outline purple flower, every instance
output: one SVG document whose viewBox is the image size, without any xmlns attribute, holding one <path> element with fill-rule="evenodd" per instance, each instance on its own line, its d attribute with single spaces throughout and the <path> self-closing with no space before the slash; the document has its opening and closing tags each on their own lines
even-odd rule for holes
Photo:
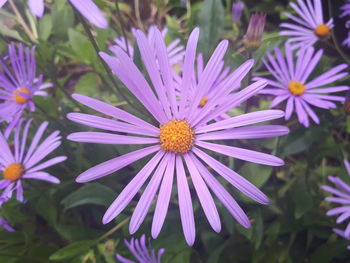
<svg viewBox="0 0 350 263">
<path fill-rule="evenodd" d="M 294 57 L 294 53 L 290 45 L 287 42 L 285 46 L 286 53 L 284 57 L 281 51 L 277 46 L 275 49 L 275 58 L 267 52 L 268 61 L 263 60 L 266 67 L 273 76 L 275 80 L 266 79 L 273 88 L 261 90 L 261 93 L 276 96 L 269 107 L 274 107 L 287 100 L 286 107 L 286 113 L 285 118 L 287 121 L 295 110 L 300 123 L 307 127 L 309 126 L 309 116 L 315 123 L 319 124 L 319 119 L 315 113 L 309 105 L 325 109 L 336 108 L 336 105 L 331 101 L 339 101 L 343 102 L 345 98 L 340 96 L 326 95 L 329 93 L 333 93 L 348 90 L 349 86 L 336 86 L 324 87 L 349 74 L 341 71 L 348 67 L 346 64 L 339 65 L 315 78 L 315 79 L 308 81 L 311 74 L 317 65 L 323 54 L 322 50 L 315 52 L 313 47 L 302 49 Z M 255 78 L 255 80 L 260 80 L 265 78 Z"/>
<path fill-rule="evenodd" d="M 0 226 L 6 230 L 6 231 L 10 232 L 14 232 L 15 230 L 9 225 L 8 221 L 7 221 L 3 218 L 0 217 Z"/>
<path fill-rule="evenodd" d="M 323 189 L 328 192 L 335 195 L 337 197 L 328 197 L 324 200 L 335 203 L 342 205 L 332 209 L 327 212 L 327 216 L 339 215 L 336 221 L 337 224 L 339 224 L 350 218 L 350 186 L 343 181 L 343 180 L 338 177 L 328 176 L 329 181 L 333 183 L 337 187 L 335 188 L 327 186 L 322 186 Z M 344 160 L 344 164 L 346 168 L 348 174 L 350 177 L 350 163 L 346 160 Z M 349 222 L 344 232 L 345 236 L 350 237 L 350 224 Z"/>
<path fill-rule="evenodd" d="M 341 9 L 342 10 L 343 10 L 342 14 L 339 17 L 341 18 L 350 16 L 350 0 L 347 0 L 347 3 L 342 6 Z M 343 46 L 350 47 L 350 32 L 348 32 L 348 36 L 347 37 L 342 43 Z M 350 25 L 350 20 L 349 18 L 346 22 L 346 27 L 349 27 Z"/>
<path fill-rule="evenodd" d="M 230 93 L 246 75 L 254 64 L 251 59 L 230 74 L 226 81 L 217 84 L 216 94 L 200 108 L 199 103 L 220 74 L 219 69 L 228 46 L 228 40 L 221 41 L 204 69 L 194 90 L 194 97 L 189 88 L 194 84 L 196 51 L 199 33 L 198 27 L 191 34 L 187 44 L 181 78 L 182 87 L 178 96 L 175 90 L 175 75 L 169 62 L 167 50 L 161 32 L 155 28 L 155 44 L 153 49 L 144 33 L 137 29 L 136 36 L 137 44 L 150 81 L 148 82 L 129 56 L 120 47 L 115 47 L 114 52 L 117 57 L 110 56 L 104 53 L 100 54 L 118 77 L 145 107 L 158 124 L 155 126 L 123 110 L 98 100 L 77 94 L 72 96 L 77 101 L 105 115 L 115 118 L 116 120 L 79 113 L 68 113 L 68 119 L 88 126 L 118 133 L 88 132 L 78 132 L 69 135 L 67 139 L 78 142 L 123 145 L 145 145 L 140 149 L 107 161 L 89 169 L 78 176 L 76 181 L 81 183 L 93 181 L 115 172 L 147 156 L 153 155 L 148 162 L 129 183 L 107 210 L 103 218 L 103 223 L 108 223 L 118 216 L 137 194 L 149 177 L 150 179 L 132 215 L 129 230 L 131 234 L 136 232 L 145 218 L 154 198 L 158 191 L 158 199 L 155 209 L 152 226 L 152 237 L 156 238 L 160 232 L 166 216 L 171 195 L 173 182 L 176 178 L 180 213 L 184 234 L 188 244 L 193 245 L 195 238 L 195 224 L 190 190 L 187 175 L 191 178 L 200 203 L 211 226 L 217 233 L 222 229 L 218 212 L 209 189 L 213 192 L 236 220 L 245 227 L 250 227 L 250 222 L 247 216 L 230 194 L 219 182 L 213 174 L 214 172 L 220 175 L 232 185 L 249 197 L 263 204 L 268 204 L 268 197 L 247 180 L 206 153 L 203 149 L 239 159 L 266 165 L 279 166 L 284 164 L 283 160 L 271 155 L 240 148 L 206 141 L 217 141 L 237 139 L 253 139 L 279 136 L 288 133 L 288 128 L 276 125 L 247 126 L 252 124 L 284 117 L 284 112 L 277 110 L 260 111 L 233 117 L 213 123 L 211 121 L 256 94 L 267 85 L 267 81 L 259 81 L 236 93 Z M 211 167 L 212 171 L 208 170 L 206 166 Z"/>
<path fill-rule="evenodd" d="M 170 65 L 174 65 L 177 64 L 183 60 L 184 53 L 184 46 L 180 45 L 179 46 L 180 40 L 180 39 L 176 39 L 170 43 L 167 47 L 167 52 L 169 57 L 169 61 Z M 129 53 L 130 57 L 133 58 L 134 56 L 134 51 L 133 47 L 129 42 L 127 43 L 124 37 L 121 37 L 117 39 L 114 39 L 115 43 L 126 52 Z M 156 26 L 152 25 L 149 29 L 147 36 L 149 43 L 153 48 L 155 44 L 155 34 Z M 165 40 L 168 30 L 165 26 L 161 33 L 164 40 Z M 135 35 L 137 30 L 133 28 L 132 30 L 132 34 Z M 109 49 L 113 52 L 113 46 Z"/>
<path fill-rule="evenodd" d="M 28 5 L 32 13 L 36 16 L 40 18 L 43 16 L 44 10 L 44 0 L 28 0 Z M 6 0 L 0 0 L 0 8 L 8 1 Z"/>
<path fill-rule="evenodd" d="M 94 25 L 97 27 L 102 28 L 106 28 L 108 27 L 108 23 L 105 17 L 102 12 L 92 0 L 69 0 L 74 7 L 88 20 Z"/>
<path fill-rule="evenodd" d="M 250 19 L 247 31 L 243 38 L 243 40 L 245 47 L 249 50 L 253 51 L 258 48 L 261 44 L 265 26 L 266 15 L 264 14 L 253 14 Z"/>
<path fill-rule="evenodd" d="M 350 242 L 350 236 L 346 236 L 345 232 L 339 229 L 335 229 L 334 227 L 333 232 L 334 232 L 345 239 L 349 240 Z M 350 245 L 349 246 L 348 244 L 347 249 L 350 250 Z"/>
<path fill-rule="evenodd" d="M 235 23 L 240 23 L 240 22 L 244 7 L 244 3 L 239 1 L 238 2 L 234 2 L 232 5 L 232 21 Z"/>
<path fill-rule="evenodd" d="M 127 240 L 124 240 L 125 244 L 134 256 L 139 263 L 158 263 L 162 262 L 160 261 L 161 257 L 165 251 L 162 247 L 158 252 L 156 257 L 155 252 L 154 250 L 149 248 L 146 244 L 146 239 L 144 233 L 139 240 L 133 238 L 130 240 L 130 244 Z M 117 253 L 116 258 L 122 263 L 133 263 L 134 261 L 127 259 L 122 256 L 118 254 Z"/>
<path fill-rule="evenodd" d="M 280 35 L 291 37 L 286 41 L 289 43 L 296 43 L 293 47 L 297 48 L 313 46 L 315 42 L 321 39 L 328 37 L 333 26 L 333 19 L 331 19 L 326 23 L 324 20 L 323 15 L 322 4 L 321 0 L 307 0 L 307 3 L 303 0 L 297 0 L 298 5 L 294 3 L 290 3 L 290 5 L 300 17 L 297 17 L 289 13 L 283 13 L 290 19 L 297 23 L 297 25 L 289 23 L 282 23 L 280 26 L 285 29 L 280 32 Z"/>
<path fill-rule="evenodd" d="M 48 94 L 42 90 L 51 86 L 51 84 L 43 84 L 43 78 L 41 75 L 36 79 L 36 66 L 34 53 L 35 47 L 31 48 L 24 48 L 22 44 L 19 44 L 17 53 L 14 43 L 11 43 L 8 47 L 9 57 L 0 60 L 0 64 L 1 68 L 0 73 L 0 123 L 5 121 L 10 123 L 6 132 L 5 135 L 7 137 L 22 115 L 26 108 L 33 112 L 35 109 L 35 105 L 32 100 L 34 96 L 45 96 Z"/>
<path fill-rule="evenodd" d="M 55 131 L 49 136 L 41 142 L 40 141 L 45 130 L 48 124 L 47 122 L 43 122 L 35 134 L 28 148 L 26 148 L 28 131 L 30 126 L 31 120 L 30 120 L 25 123 L 21 136 L 22 124 L 23 120 L 20 120 L 13 133 L 13 151 L 10 147 L 2 133 L 0 131 L 0 170 L 3 174 L 3 178 L 0 182 L 0 189 L 2 192 L 0 195 L 0 205 L 9 200 L 12 196 L 14 191 L 16 191 L 16 199 L 21 202 L 23 201 L 23 189 L 22 185 L 23 179 L 32 179 L 46 181 L 57 184 L 60 182 L 57 178 L 50 175 L 42 170 L 65 160 L 65 156 L 54 157 L 40 164 L 38 164 L 61 144 L 59 133 L 59 131 Z"/>
</svg>

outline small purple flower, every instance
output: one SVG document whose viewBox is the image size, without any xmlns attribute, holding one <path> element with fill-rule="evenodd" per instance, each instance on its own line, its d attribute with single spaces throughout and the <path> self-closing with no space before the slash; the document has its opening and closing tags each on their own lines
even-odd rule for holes
<svg viewBox="0 0 350 263">
<path fill-rule="evenodd" d="M 286 112 L 285 119 L 289 120 L 295 110 L 300 123 L 307 127 L 309 126 L 309 116 L 315 123 L 319 124 L 319 119 L 309 105 L 325 109 L 336 108 L 336 105 L 331 101 L 339 101 L 343 102 L 346 99 L 342 96 L 327 95 L 332 93 L 349 90 L 349 86 L 333 86 L 323 87 L 331 84 L 347 75 L 347 72 L 341 72 L 348 66 L 344 64 L 339 65 L 331 69 L 312 80 L 308 81 L 311 74 L 316 67 L 323 54 L 322 50 L 315 52 L 313 47 L 302 49 L 296 54 L 287 42 L 285 45 L 285 56 L 283 56 L 281 51 L 277 46 L 275 49 L 275 57 L 267 53 L 268 60 L 263 60 L 266 67 L 275 79 L 273 80 L 262 78 L 255 78 L 255 80 L 266 79 L 272 88 L 263 89 L 260 93 L 273 95 L 275 97 L 270 106 L 272 108 L 287 100 L 286 107 Z"/>
<path fill-rule="evenodd" d="M 9 225 L 8 221 L 7 221 L 3 218 L 0 217 L 0 226 L 6 230 L 6 231 L 10 232 L 14 232 L 15 230 Z"/>
<path fill-rule="evenodd" d="M 116 46 L 113 51 L 117 57 L 99 53 L 123 83 L 145 107 L 157 122 L 156 126 L 141 119 L 123 110 L 98 100 L 82 95 L 74 94 L 73 99 L 115 120 L 82 113 L 71 113 L 66 117 L 75 122 L 92 127 L 114 132 L 115 133 L 93 132 L 81 132 L 73 133 L 68 136 L 69 140 L 78 142 L 123 145 L 141 145 L 141 149 L 122 155 L 91 168 L 79 175 L 76 181 L 82 183 L 89 182 L 113 173 L 151 154 L 152 157 L 123 190 L 107 210 L 103 218 L 103 223 L 108 223 L 118 216 L 137 194 L 145 183 L 150 179 L 137 204 L 130 221 L 129 232 L 134 235 L 144 220 L 158 191 L 158 196 L 152 224 L 152 237 L 156 238 L 160 232 L 166 217 L 174 181 L 176 179 L 181 220 L 186 241 L 191 246 L 195 241 L 195 224 L 190 190 L 187 175 L 191 178 L 201 205 L 209 223 L 217 233 L 221 230 L 221 223 L 217 209 L 209 188 L 213 192 L 236 220 L 245 227 L 250 227 L 250 220 L 235 200 L 213 175 L 213 171 L 220 175 L 237 189 L 254 200 L 263 204 L 268 204 L 268 197 L 246 179 L 209 155 L 204 151 L 211 151 L 235 158 L 266 165 L 279 166 L 284 164 L 283 160 L 272 155 L 217 143 L 207 142 L 237 139 L 250 139 L 274 137 L 287 134 L 290 130 L 283 126 L 273 125 L 249 126 L 253 124 L 283 117 L 284 113 L 278 110 L 259 111 L 229 118 L 224 120 L 212 123 L 212 121 L 257 93 L 266 86 L 267 81 L 257 81 L 241 91 L 232 93 L 237 84 L 246 76 L 253 64 L 251 59 L 235 70 L 222 83 L 217 83 L 216 94 L 207 101 L 203 107 L 198 107 L 203 97 L 218 79 L 222 62 L 228 46 L 228 41 L 224 40 L 219 43 L 200 76 L 198 82 L 194 82 L 196 50 L 200 30 L 197 28 L 192 31 L 187 44 L 180 83 L 182 87 L 176 92 L 175 75 L 170 62 L 163 36 L 158 29 L 154 30 L 154 47 L 149 42 L 143 31 L 137 30 L 136 37 L 142 60 L 149 77 L 149 82 L 122 48 Z M 191 93 L 190 85 L 196 85 Z M 207 166 L 213 169 L 208 171 Z"/>
<path fill-rule="evenodd" d="M 298 24 L 283 23 L 279 26 L 285 29 L 280 32 L 280 35 L 290 37 L 287 41 L 287 43 L 294 43 L 294 48 L 299 48 L 303 47 L 306 48 L 312 46 L 320 39 L 326 38 L 329 36 L 330 32 L 333 27 L 333 19 L 331 19 L 326 23 L 324 20 L 323 15 L 322 4 L 321 0 L 306 0 L 306 4 L 304 0 L 297 0 L 298 5 L 292 2 L 291 1 L 290 5 L 295 11 L 299 17 L 297 17 L 289 13 L 283 13 L 290 19 Z"/>
<path fill-rule="evenodd" d="M 40 18 L 43 16 L 44 10 L 44 0 L 28 0 L 28 5 L 32 13 L 36 16 Z M 6 0 L 0 0 L 0 8 L 8 1 Z"/>
<path fill-rule="evenodd" d="M 232 21 L 235 23 L 240 23 L 242 14 L 243 12 L 244 7 L 244 3 L 240 1 L 236 2 L 235 1 L 232 5 Z"/>
<path fill-rule="evenodd" d="M 40 164 L 38 164 L 61 144 L 59 133 L 59 131 L 55 131 L 49 136 L 41 142 L 42 136 L 48 124 L 47 122 L 43 122 L 35 134 L 28 148 L 26 148 L 28 131 L 31 123 L 31 119 L 25 123 L 21 136 L 22 124 L 23 120 L 20 120 L 13 133 L 13 151 L 10 147 L 2 133 L 0 131 L 0 171 L 2 172 L 3 178 L 0 182 L 0 191 L 3 191 L 0 195 L 0 205 L 9 200 L 12 196 L 14 191 L 16 191 L 16 199 L 21 202 L 23 201 L 23 189 L 22 185 L 23 179 L 32 179 L 45 181 L 57 184 L 60 182 L 57 178 L 50 175 L 42 170 L 65 160 L 65 156 L 54 157 Z"/>
<path fill-rule="evenodd" d="M 349 17 L 350 15 L 350 0 L 347 0 L 347 3 L 342 6 L 341 9 L 343 11 L 339 17 L 341 18 L 345 17 Z M 348 32 L 348 36 L 347 37 L 342 43 L 343 46 L 350 47 L 350 32 Z M 348 19 L 345 24 L 348 29 L 350 26 L 350 19 Z"/>
<path fill-rule="evenodd" d="M 261 44 L 265 26 L 266 15 L 264 14 L 253 14 L 250 19 L 247 31 L 243 38 L 243 40 L 245 47 L 249 50 L 253 51 L 258 48 Z"/>
<path fill-rule="evenodd" d="M 333 232 L 334 232 L 345 239 L 350 241 L 350 236 L 346 236 L 345 232 L 339 229 L 335 229 L 334 227 Z M 350 245 L 349 246 L 348 244 L 347 249 L 350 250 Z"/>
<path fill-rule="evenodd" d="M 144 233 L 139 240 L 137 239 L 132 238 L 129 243 L 125 238 L 124 242 L 125 244 L 131 252 L 137 261 L 139 263 L 161 263 L 161 257 L 165 251 L 162 247 L 158 252 L 156 257 L 155 252 L 155 251 L 147 246 L 146 243 L 146 239 Z M 118 254 L 117 253 L 116 258 L 122 263 L 133 263 L 134 261 L 127 259 L 122 256 Z"/>
<path fill-rule="evenodd" d="M 170 43 L 167 47 L 167 52 L 169 57 L 169 61 L 170 65 L 174 65 L 179 63 L 183 60 L 184 54 L 184 46 L 180 45 L 180 39 L 176 39 Z M 134 56 L 134 51 L 133 47 L 129 42 L 127 43 L 124 37 L 120 37 L 120 38 L 114 40 L 117 45 L 130 55 L 131 58 L 135 57 Z M 147 36 L 148 42 L 149 40 L 150 45 L 154 47 L 155 43 L 155 34 L 156 26 L 152 25 L 149 29 Z M 166 27 L 161 32 L 164 40 L 165 40 L 168 30 Z M 136 33 L 136 29 L 132 28 L 134 29 L 131 30 L 134 37 Z M 109 49 L 113 52 L 114 49 L 113 46 Z"/>
<path fill-rule="evenodd" d="M 22 44 L 19 44 L 17 53 L 14 43 L 11 43 L 8 47 L 9 56 L 0 60 L 0 123 L 5 121 L 10 123 L 5 133 L 6 138 L 12 129 L 18 122 L 26 108 L 33 112 L 35 109 L 35 105 L 32 100 L 34 96 L 47 96 L 47 93 L 42 90 L 46 88 L 51 87 L 51 83 L 43 84 L 43 78 L 41 74 L 37 79 L 36 74 L 36 65 L 34 53 L 35 47 L 31 48 L 24 48 Z"/>
<path fill-rule="evenodd" d="M 328 176 L 329 181 L 333 183 L 337 187 L 335 188 L 328 186 L 322 186 L 323 190 L 324 190 L 338 197 L 326 197 L 326 201 L 335 203 L 343 205 L 332 209 L 327 212 L 327 216 L 339 215 L 336 221 L 337 224 L 339 224 L 350 218 L 350 186 L 338 177 Z M 350 163 L 346 160 L 344 160 L 344 164 L 346 168 L 348 174 L 350 177 Z M 350 237 L 350 224 L 349 222 L 344 232 L 345 236 Z"/>
<path fill-rule="evenodd" d="M 108 27 L 108 23 L 105 17 L 102 12 L 95 3 L 91 0 L 69 0 L 72 5 L 88 20 L 94 25 L 97 27 L 102 28 L 106 28 Z"/>
</svg>

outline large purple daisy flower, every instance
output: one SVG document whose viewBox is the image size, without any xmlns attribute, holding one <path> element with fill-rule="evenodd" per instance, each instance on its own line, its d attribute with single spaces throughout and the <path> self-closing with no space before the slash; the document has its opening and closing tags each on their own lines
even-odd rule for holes
<svg viewBox="0 0 350 263">
<path fill-rule="evenodd" d="M 195 29 L 191 34 L 186 47 L 180 92 L 180 96 L 176 96 L 174 80 L 164 41 L 159 30 L 155 30 L 155 49 L 153 49 L 143 32 L 137 30 L 136 37 L 138 46 L 153 89 L 128 55 L 119 46 L 114 49 L 115 57 L 100 53 L 103 58 L 128 89 L 136 96 L 158 123 L 157 127 L 109 104 L 76 93 L 73 98 L 85 105 L 116 120 L 79 113 L 70 113 L 67 117 L 71 120 L 92 127 L 116 132 L 120 134 L 97 132 L 79 132 L 71 134 L 67 138 L 73 141 L 104 144 L 151 145 L 110 160 L 89 169 L 78 176 L 77 182 L 89 182 L 113 173 L 142 158 L 152 154 L 151 159 L 136 175 L 107 210 L 103 218 L 103 223 L 108 223 L 118 216 L 135 196 L 147 180 L 151 177 L 132 215 L 129 230 L 131 234 L 135 233 L 143 221 L 158 191 L 158 199 L 155 209 L 152 226 L 152 237 L 157 237 L 163 225 L 169 205 L 174 177 L 176 177 L 180 212 L 183 230 L 187 243 L 193 245 L 195 238 L 195 223 L 187 175 L 191 177 L 196 192 L 204 212 L 212 228 L 218 233 L 221 229 L 220 218 L 209 189 L 214 193 L 237 221 L 245 227 L 250 227 L 250 221 L 245 213 L 212 173 L 216 172 L 236 188 L 251 198 L 263 204 L 268 204 L 268 197 L 247 180 L 206 153 L 203 149 L 239 159 L 266 165 L 279 166 L 284 164 L 283 160 L 272 155 L 207 141 L 217 141 L 237 139 L 252 139 L 279 136 L 288 133 L 288 128 L 276 125 L 246 126 L 283 117 L 283 111 L 275 110 L 259 111 L 229 118 L 212 124 L 212 120 L 245 101 L 266 86 L 266 81 L 259 81 L 236 93 L 231 94 L 231 89 L 244 78 L 252 66 L 250 61 L 235 70 L 226 81 L 217 84 L 216 93 L 203 107 L 199 107 L 200 101 L 215 81 L 220 73 L 217 69 L 223 58 L 228 46 L 228 41 L 224 40 L 217 47 L 201 75 L 196 88 L 196 95 L 190 99 L 190 89 L 186 88 L 193 84 L 194 68 L 199 31 Z M 207 169 L 206 165 L 212 168 L 212 172 Z"/>
<path fill-rule="evenodd" d="M 125 238 L 124 242 L 135 258 L 139 263 L 160 263 L 161 261 L 160 262 L 161 257 L 165 251 L 162 247 L 158 252 L 156 256 L 154 250 L 149 248 L 146 244 L 146 238 L 144 234 L 143 234 L 139 240 L 137 239 L 132 238 L 129 243 Z M 126 258 L 117 253 L 116 258 L 122 263 L 135 263 L 135 262 Z"/>
<path fill-rule="evenodd" d="M 10 123 L 6 132 L 5 133 L 6 137 L 19 120 L 26 108 L 33 112 L 35 109 L 35 105 L 32 100 L 34 96 L 45 96 L 48 94 L 42 90 L 51 86 L 51 83 L 43 84 L 43 78 L 41 74 L 37 79 L 36 76 L 36 65 L 34 53 L 35 47 L 31 48 L 24 48 L 22 44 L 19 44 L 17 53 L 14 43 L 11 43 L 8 47 L 9 54 L 7 58 L 0 60 L 0 123 L 5 121 Z"/>
<path fill-rule="evenodd" d="M 50 175 L 42 170 L 65 160 L 65 156 L 54 157 L 40 164 L 38 164 L 61 144 L 59 133 L 59 131 L 55 131 L 39 144 L 45 130 L 48 124 L 47 122 L 42 123 L 33 138 L 29 148 L 26 148 L 27 142 L 27 137 L 31 121 L 31 119 L 25 123 L 22 134 L 21 133 L 22 120 L 20 120 L 13 133 L 13 151 L 10 147 L 2 133 L 0 131 L 0 171 L 2 172 L 3 178 L 0 182 L 0 189 L 2 192 L 0 195 L 0 205 L 9 200 L 12 196 L 14 191 L 16 191 L 16 199 L 21 202 L 23 199 L 23 190 L 22 183 L 24 179 L 32 179 L 45 181 L 57 184 L 60 182 L 57 178 Z"/>
<path fill-rule="evenodd" d="M 329 176 L 328 178 L 330 182 L 331 182 L 337 187 L 335 188 L 328 186 L 322 186 L 323 189 L 328 192 L 335 195 L 337 197 L 326 197 L 327 201 L 339 204 L 341 204 L 341 206 L 330 210 L 327 212 L 327 216 L 340 215 L 335 222 L 339 224 L 350 218 L 350 186 L 343 181 L 343 180 L 338 177 Z M 344 235 L 350 238 L 350 224 L 349 222 L 344 232 Z M 350 163 L 346 160 L 344 160 L 344 164 L 346 168 L 348 174 L 350 177 Z"/>
<path fill-rule="evenodd" d="M 326 23 L 324 20 L 323 15 L 322 4 L 321 0 L 297 0 L 298 5 L 292 2 L 290 5 L 295 11 L 299 17 L 297 17 L 289 13 L 283 13 L 290 19 L 298 24 L 286 23 L 282 23 L 280 26 L 285 29 L 280 32 L 280 35 L 291 37 L 286 41 L 289 43 L 295 43 L 295 48 L 306 47 L 312 46 L 316 42 L 320 39 L 328 37 L 333 26 L 333 19 L 331 19 Z"/>
<path fill-rule="evenodd" d="M 9 225 L 8 221 L 3 218 L 0 217 L 0 226 L 4 229 L 9 232 L 14 232 L 15 230 Z"/>
<path fill-rule="evenodd" d="M 177 64 L 183 60 L 184 52 L 184 46 L 180 45 L 180 39 L 176 39 L 167 45 L 167 52 L 169 57 L 169 61 L 170 65 L 174 65 Z M 121 38 L 114 39 L 115 43 L 126 52 L 130 55 L 131 58 L 135 57 L 134 56 L 134 51 L 133 47 L 130 43 L 126 41 L 124 37 L 119 37 Z M 147 37 L 151 46 L 155 46 L 155 35 L 156 25 L 155 27 L 154 25 L 149 28 L 148 32 Z M 166 27 L 165 27 L 161 32 L 163 38 L 165 41 L 168 30 Z M 136 32 L 136 31 L 133 27 L 132 32 L 134 36 Z M 110 50 L 113 51 L 113 45 Z"/>
<path fill-rule="evenodd" d="M 337 107 L 332 101 L 339 101 L 343 102 L 345 98 L 340 96 L 326 95 L 329 93 L 333 93 L 348 90 L 349 86 L 336 86 L 324 87 L 349 74 L 341 71 L 348 67 L 346 64 L 339 65 L 315 78 L 315 79 L 308 81 L 311 74 L 317 65 L 323 53 L 322 50 L 315 52 L 314 48 L 310 47 L 306 49 L 302 49 L 295 55 L 289 44 L 285 44 L 285 50 L 286 54 L 283 56 L 281 51 L 277 46 L 275 49 L 275 58 L 267 52 L 268 61 L 263 60 L 266 67 L 275 79 L 275 80 L 266 79 L 273 88 L 261 90 L 261 93 L 275 95 L 275 99 L 271 103 L 270 107 L 274 107 L 287 99 L 285 120 L 289 120 L 294 110 L 296 113 L 300 123 L 307 127 L 309 126 L 309 116 L 317 125 L 320 121 L 315 113 L 311 108 L 310 105 L 320 108 L 328 109 Z M 260 80 L 266 78 L 255 78 L 255 80 Z"/>
</svg>

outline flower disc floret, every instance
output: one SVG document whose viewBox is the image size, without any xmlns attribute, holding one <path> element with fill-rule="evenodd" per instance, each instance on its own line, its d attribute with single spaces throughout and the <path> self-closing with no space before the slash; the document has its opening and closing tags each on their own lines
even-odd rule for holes
<svg viewBox="0 0 350 263">
<path fill-rule="evenodd" d="M 182 154 L 188 152 L 192 148 L 194 140 L 194 133 L 189 124 L 186 120 L 170 120 L 167 124 L 160 126 L 160 132 L 159 136 L 161 143 L 162 149 L 172 152 L 176 153 L 180 153 Z"/>
<path fill-rule="evenodd" d="M 3 173 L 4 178 L 10 181 L 15 181 L 21 178 L 24 173 L 25 170 L 22 164 L 18 163 L 13 163 L 9 165 L 8 165 L 5 169 Z"/>
<path fill-rule="evenodd" d="M 319 37 L 324 38 L 328 36 L 330 32 L 330 27 L 325 24 L 322 24 L 318 26 L 315 29 L 315 34 Z"/>
<path fill-rule="evenodd" d="M 291 81 L 289 84 L 288 88 L 291 93 L 296 96 L 297 96 L 301 95 L 305 93 L 305 89 L 306 89 L 304 85 L 301 82 L 297 81 Z"/>
<path fill-rule="evenodd" d="M 28 89 L 24 88 L 18 88 L 13 94 L 13 95 L 15 102 L 19 104 L 23 104 L 27 102 L 29 100 L 21 94 L 24 94 L 22 93 L 29 95 L 30 93 L 30 91 Z"/>
</svg>

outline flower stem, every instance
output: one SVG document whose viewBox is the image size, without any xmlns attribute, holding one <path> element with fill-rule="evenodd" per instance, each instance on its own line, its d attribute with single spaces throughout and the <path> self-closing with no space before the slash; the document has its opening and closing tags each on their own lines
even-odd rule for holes
<svg viewBox="0 0 350 263">
<path fill-rule="evenodd" d="M 9 0 L 9 3 L 11 8 L 15 14 L 19 23 L 20 23 L 26 33 L 31 41 L 33 42 L 37 42 L 37 41 L 35 37 L 27 25 L 20 13 L 16 6 L 13 2 L 13 0 Z"/>
<path fill-rule="evenodd" d="M 130 56 L 131 55 L 130 52 L 127 38 L 125 30 L 125 26 L 124 21 L 121 14 L 119 6 L 119 2 L 120 1 L 116 0 L 116 4 L 115 4 L 118 17 L 119 17 L 119 21 L 121 28 L 122 34 L 124 38 L 125 41 L 127 54 Z"/>
<path fill-rule="evenodd" d="M 141 19 L 139 5 L 139 0 L 134 0 L 135 12 L 135 14 L 139 28 L 143 30 L 144 30 L 144 29 Z"/>
<path fill-rule="evenodd" d="M 128 217 L 122 221 L 106 233 L 97 239 L 96 242 L 97 243 L 103 240 L 108 237 L 115 232 L 125 225 L 129 220 L 130 218 Z"/>
</svg>

